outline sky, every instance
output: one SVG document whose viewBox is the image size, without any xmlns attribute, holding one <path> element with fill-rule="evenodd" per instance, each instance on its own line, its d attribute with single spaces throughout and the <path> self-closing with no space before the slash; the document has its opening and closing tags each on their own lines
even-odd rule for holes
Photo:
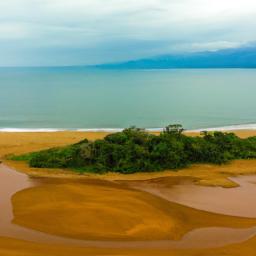
<svg viewBox="0 0 256 256">
<path fill-rule="evenodd" d="M 166 54 L 171 54 L 189 52 L 210 51 L 247 46 L 256 42 L 256 0 L 251 0 L 0 0 L 0 66 L 55 66 L 78 65 L 90 65 L 102 63 L 117 62 Z"/>
</svg>

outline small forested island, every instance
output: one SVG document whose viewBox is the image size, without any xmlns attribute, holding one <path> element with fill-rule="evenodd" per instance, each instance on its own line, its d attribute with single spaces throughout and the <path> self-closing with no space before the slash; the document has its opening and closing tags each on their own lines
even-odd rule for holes
<svg viewBox="0 0 256 256">
<path fill-rule="evenodd" d="M 126 174 L 140 172 L 157 171 L 171 169 L 175 170 L 197 163 L 203 163 L 222 164 L 235 159 L 245 159 L 256 158 L 256 137 L 240 138 L 233 133 L 215 132 L 201 132 L 200 136 L 193 137 L 183 134 L 184 130 L 181 125 L 169 125 L 158 135 L 151 134 L 143 129 L 132 127 L 119 132 L 108 135 L 103 139 L 93 141 L 83 140 L 78 143 L 60 148 L 54 148 L 50 149 L 18 156 L 13 156 L 11 160 L 16 160 L 27 161 L 31 167 L 44 168 L 67 168 L 82 172 L 104 173 L 105 172 L 117 172 Z"/>
</svg>

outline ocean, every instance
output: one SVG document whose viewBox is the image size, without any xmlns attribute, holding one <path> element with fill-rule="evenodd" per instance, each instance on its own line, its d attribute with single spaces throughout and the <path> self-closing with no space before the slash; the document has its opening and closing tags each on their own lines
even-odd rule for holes
<svg viewBox="0 0 256 256">
<path fill-rule="evenodd" d="M 104 70 L 73 67 L 75 68 L 0 68 L 0 131 L 45 131 L 68 130 L 116 130 L 132 126 L 151 129 L 158 129 L 170 124 L 178 123 L 183 125 L 185 129 L 202 129 L 220 127 L 220 129 L 241 129 L 245 128 L 256 129 L 256 69 L 183 69 L 161 70 Z"/>
</svg>

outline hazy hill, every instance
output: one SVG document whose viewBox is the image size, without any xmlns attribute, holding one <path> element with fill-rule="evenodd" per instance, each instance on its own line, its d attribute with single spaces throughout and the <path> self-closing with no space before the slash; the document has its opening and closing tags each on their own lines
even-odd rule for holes
<svg viewBox="0 0 256 256">
<path fill-rule="evenodd" d="M 256 68 L 256 47 L 247 47 L 245 48 L 228 49 L 224 50 L 203 52 L 196 53 L 182 54 L 165 55 L 157 56 L 153 58 L 149 58 L 141 59 L 118 63 L 113 63 L 100 65 L 96 66 L 101 68 L 122 69 L 159 69 L 182 68 Z"/>
</svg>

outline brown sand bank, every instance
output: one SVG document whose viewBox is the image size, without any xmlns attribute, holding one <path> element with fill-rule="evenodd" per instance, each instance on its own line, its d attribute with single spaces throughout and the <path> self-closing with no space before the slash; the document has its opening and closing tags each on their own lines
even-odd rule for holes
<svg viewBox="0 0 256 256">
<path fill-rule="evenodd" d="M 0 237 L 0 255 L 3 256 L 69 256 L 73 255 L 78 256 L 135 256 L 223 256 L 221 255 L 230 256 L 239 256 L 243 255 L 250 256 L 255 256 L 256 245 L 256 238 L 253 238 L 245 242 L 233 245 L 226 246 L 218 248 L 200 249 L 184 249 L 186 250 L 173 249 L 113 249 L 95 248 L 91 247 L 85 248 L 72 246 L 62 245 L 47 245 L 39 243 L 26 242 L 24 241 L 15 239 Z"/>
<path fill-rule="evenodd" d="M 211 227 L 247 228 L 256 225 L 256 219 L 238 218 L 215 214 L 197 210 L 164 200 L 159 197 L 153 196 L 146 192 L 132 190 L 119 185 L 107 182 L 100 185 L 92 181 L 82 183 L 74 182 L 46 184 L 19 192 L 12 198 L 14 217 L 14 223 L 29 228 L 56 235 L 88 240 L 109 240 L 142 241 L 167 240 L 179 240 L 187 233 L 195 229 Z M 202 237 L 208 234 L 207 233 L 202 232 Z M 229 235 L 232 242 L 232 231 Z M 225 231 L 220 229 L 219 235 Z"/>
<path fill-rule="evenodd" d="M 144 192 L 136 191 L 128 188 L 121 184 L 105 181 L 88 180 L 83 182 L 71 180 L 49 179 L 29 179 L 24 175 L 0 164 L 0 188 L 1 198 L 0 205 L 1 209 L 0 236 L 6 236 L 29 241 L 50 244 L 56 244 L 74 245 L 86 247 L 111 248 L 161 249 L 188 248 L 199 248 L 218 247 L 228 244 L 241 242 L 247 240 L 256 233 L 256 219 L 237 218 L 213 214 L 196 210 L 173 203 L 167 201 Z M 17 193 L 13 196 L 13 212 L 11 204 L 11 195 L 20 189 L 33 186 Z"/>
</svg>

